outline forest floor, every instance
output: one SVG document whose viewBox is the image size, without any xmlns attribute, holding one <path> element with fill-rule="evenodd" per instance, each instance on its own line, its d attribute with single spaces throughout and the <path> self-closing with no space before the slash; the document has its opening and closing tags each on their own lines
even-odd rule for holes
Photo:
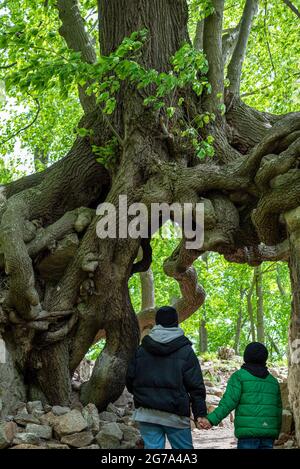
<svg viewBox="0 0 300 469">
<path fill-rule="evenodd" d="M 232 424 L 232 427 L 215 427 L 210 430 L 202 430 L 194 429 L 192 432 L 193 439 L 194 449 L 232 449 L 236 448 L 237 443 L 234 434 L 234 428 Z M 170 448 L 169 442 L 165 448 Z"/>
<path fill-rule="evenodd" d="M 232 428 L 222 427 L 216 427 L 210 430 L 199 430 L 195 429 L 192 433 L 193 437 L 194 449 L 231 449 L 236 448 L 237 443 L 234 434 L 234 429 L 232 424 Z"/>
</svg>

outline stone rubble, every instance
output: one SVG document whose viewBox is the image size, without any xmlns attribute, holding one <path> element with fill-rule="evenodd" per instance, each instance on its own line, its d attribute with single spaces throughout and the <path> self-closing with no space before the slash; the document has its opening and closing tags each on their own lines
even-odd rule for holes
<svg viewBox="0 0 300 469">
<path fill-rule="evenodd" d="M 117 406 L 111 403 L 107 409 L 99 414 L 95 405 L 90 403 L 81 409 L 77 406 L 73 408 L 67 407 L 43 405 L 40 401 L 31 402 L 18 404 L 13 415 L 0 419 L 0 449 L 102 449 L 123 448 L 134 449 L 140 445 L 141 437 L 139 432 L 131 418 L 132 414 L 130 406 Z"/>
</svg>

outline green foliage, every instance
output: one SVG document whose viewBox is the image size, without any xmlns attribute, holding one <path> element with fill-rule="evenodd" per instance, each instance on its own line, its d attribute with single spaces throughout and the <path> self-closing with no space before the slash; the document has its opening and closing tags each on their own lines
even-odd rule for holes
<svg viewBox="0 0 300 469">
<path fill-rule="evenodd" d="M 118 146 L 118 143 L 116 138 L 112 138 L 109 142 L 107 142 L 106 146 L 100 146 L 92 145 L 92 151 L 98 156 L 97 161 L 102 164 L 107 168 L 111 167 L 114 163 L 116 159 L 116 155 Z"/>
<path fill-rule="evenodd" d="M 101 339 L 101 340 L 92 346 L 86 356 L 87 359 L 92 360 L 96 360 L 97 358 L 100 354 L 105 346 L 106 341 L 104 340 L 106 339 Z"/>
</svg>

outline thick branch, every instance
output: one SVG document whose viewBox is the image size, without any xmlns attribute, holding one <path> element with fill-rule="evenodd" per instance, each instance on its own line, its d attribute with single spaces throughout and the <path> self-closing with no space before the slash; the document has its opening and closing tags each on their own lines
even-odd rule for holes
<svg viewBox="0 0 300 469">
<path fill-rule="evenodd" d="M 239 263 L 246 263 L 251 266 L 256 266 L 260 264 L 265 261 L 288 261 L 289 257 L 289 243 L 287 239 L 281 243 L 277 245 L 273 246 L 268 246 L 261 244 L 257 246 L 241 248 L 233 253 L 224 255 L 225 259 L 230 262 Z"/>
<path fill-rule="evenodd" d="M 212 89 L 211 95 L 207 95 L 204 100 L 204 108 L 209 112 L 214 112 L 216 115 L 218 110 L 223 103 L 224 83 L 224 72 L 222 52 L 222 28 L 223 20 L 224 0 L 211 0 L 214 8 L 214 12 L 204 20 L 204 37 L 203 48 L 209 64 L 208 80 L 211 85 Z"/>
<path fill-rule="evenodd" d="M 239 36 L 240 27 L 240 23 L 234 28 L 229 29 L 223 31 L 222 44 L 223 61 L 225 65 L 227 61 L 232 55 L 233 51 L 236 46 L 237 41 Z"/>
<path fill-rule="evenodd" d="M 258 8 L 258 0 L 246 0 L 246 2 L 241 22 L 240 30 L 236 46 L 233 53 L 231 60 L 228 67 L 228 79 L 230 80 L 229 91 L 236 95 L 239 95 L 240 89 L 240 84 L 242 68 L 246 53 L 247 46 L 248 40 L 250 33 L 253 20 Z"/>
<path fill-rule="evenodd" d="M 59 31 L 61 35 L 65 40 L 69 48 L 77 52 L 81 52 L 82 58 L 86 63 L 94 63 L 96 60 L 96 53 L 92 43 L 92 40 L 85 28 L 84 20 L 81 16 L 78 3 L 78 0 L 57 0 L 57 6 L 59 13 L 60 20 L 63 21 Z M 79 95 L 82 106 L 86 113 L 94 110 L 95 106 L 95 100 L 94 96 L 88 96 L 85 92 L 85 88 L 80 86 L 79 87 Z"/>
<path fill-rule="evenodd" d="M 203 49 L 204 29 L 204 20 L 201 20 L 197 22 L 196 31 L 194 39 L 194 48 L 199 51 Z"/>
</svg>

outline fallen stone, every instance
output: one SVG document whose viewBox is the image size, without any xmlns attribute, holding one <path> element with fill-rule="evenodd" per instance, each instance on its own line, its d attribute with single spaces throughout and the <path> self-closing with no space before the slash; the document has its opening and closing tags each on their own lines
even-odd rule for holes
<svg viewBox="0 0 300 469">
<path fill-rule="evenodd" d="M 52 409 L 53 414 L 57 416 L 61 416 L 66 414 L 72 410 L 68 407 L 64 406 L 53 406 Z"/>
<path fill-rule="evenodd" d="M 100 431 L 96 436 L 96 440 L 102 449 L 116 449 L 120 447 L 120 443 L 123 437 L 123 433 L 118 424 L 114 422 L 110 422 L 112 423 L 106 423 Z"/>
<path fill-rule="evenodd" d="M 58 421 L 59 417 L 55 415 L 54 415 L 52 411 L 49 412 L 43 415 L 40 419 L 40 423 L 41 423 L 44 425 L 48 425 L 52 427 L 56 427 L 55 426 Z"/>
<path fill-rule="evenodd" d="M 79 410 L 75 409 L 64 415 L 58 417 L 54 427 L 55 432 L 61 437 L 69 434 L 78 433 L 87 428 L 88 426 L 86 421 Z"/>
<path fill-rule="evenodd" d="M 99 414 L 99 418 L 104 421 L 109 422 L 116 422 L 118 420 L 118 416 L 112 412 L 104 411 Z"/>
<path fill-rule="evenodd" d="M 68 445 L 64 444 L 58 443 L 54 441 L 55 442 L 47 442 L 46 447 L 48 449 L 55 449 L 53 450 L 62 449 L 70 449 Z"/>
<path fill-rule="evenodd" d="M 33 411 L 33 416 L 38 418 L 38 419 L 44 415 L 46 413 L 43 411 L 42 411 L 37 410 Z"/>
<path fill-rule="evenodd" d="M 28 449 L 46 449 L 45 447 L 41 446 L 39 446 L 31 444 L 19 444 L 10 448 L 11 449 L 21 449 L 19 450 Z"/>
<path fill-rule="evenodd" d="M 28 413 L 32 413 L 31 414 L 35 411 L 43 411 L 43 405 L 41 401 L 31 401 L 27 403 L 27 407 Z"/>
<path fill-rule="evenodd" d="M 13 422 L 0 421 L 0 449 L 4 449 L 10 446 L 17 432 L 17 425 Z"/>
<path fill-rule="evenodd" d="M 27 414 L 28 412 L 26 403 L 22 402 L 19 402 L 16 406 L 14 410 L 14 413 L 19 414 Z"/>
<path fill-rule="evenodd" d="M 61 442 L 61 443 L 66 444 L 72 447 L 79 448 L 85 447 L 89 445 L 93 442 L 94 438 L 94 437 L 91 431 L 84 431 L 82 432 L 73 434 L 62 437 Z"/>
<path fill-rule="evenodd" d="M 126 442 L 130 442 L 134 444 L 135 446 L 136 441 L 141 438 L 141 435 L 138 429 L 132 426 L 129 426 L 121 423 L 120 425 L 119 423 L 119 427 L 123 433 L 123 438 Z"/>
<path fill-rule="evenodd" d="M 125 389 L 122 394 L 118 399 L 118 400 L 114 402 L 114 405 L 117 407 L 125 407 L 129 404 L 133 405 L 133 396 Z"/>
<path fill-rule="evenodd" d="M 45 404 L 44 407 L 44 411 L 47 413 L 51 411 L 52 411 L 52 406 L 48 404 Z"/>
<path fill-rule="evenodd" d="M 107 406 L 107 411 L 110 412 L 114 413 L 118 417 L 123 417 L 124 413 L 124 412 L 123 408 L 122 410 L 118 408 L 118 407 L 111 403 Z"/>
<path fill-rule="evenodd" d="M 39 418 L 31 414 L 18 414 L 14 417 L 14 421 L 19 425 L 24 427 L 28 424 L 39 424 L 40 422 Z"/>
<path fill-rule="evenodd" d="M 13 444 L 16 445 L 23 444 L 38 445 L 40 444 L 40 440 L 34 433 L 30 433 L 25 432 L 21 433 L 18 433 L 15 437 L 13 441 Z"/>
<path fill-rule="evenodd" d="M 94 404 L 91 403 L 89 404 L 83 408 L 82 413 L 83 416 L 87 423 L 89 429 L 96 432 L 99 432 L 100 428 L 100 420 L 97 408 Z"/>
<path fill-rule="evenodd" d="M 38 438 L 49 440 L 52 438 L 52 428 L 48 425 L 44 425 L 28 424 L 26 427 L 26 432 L 35 434 Z"/>
</svg>

